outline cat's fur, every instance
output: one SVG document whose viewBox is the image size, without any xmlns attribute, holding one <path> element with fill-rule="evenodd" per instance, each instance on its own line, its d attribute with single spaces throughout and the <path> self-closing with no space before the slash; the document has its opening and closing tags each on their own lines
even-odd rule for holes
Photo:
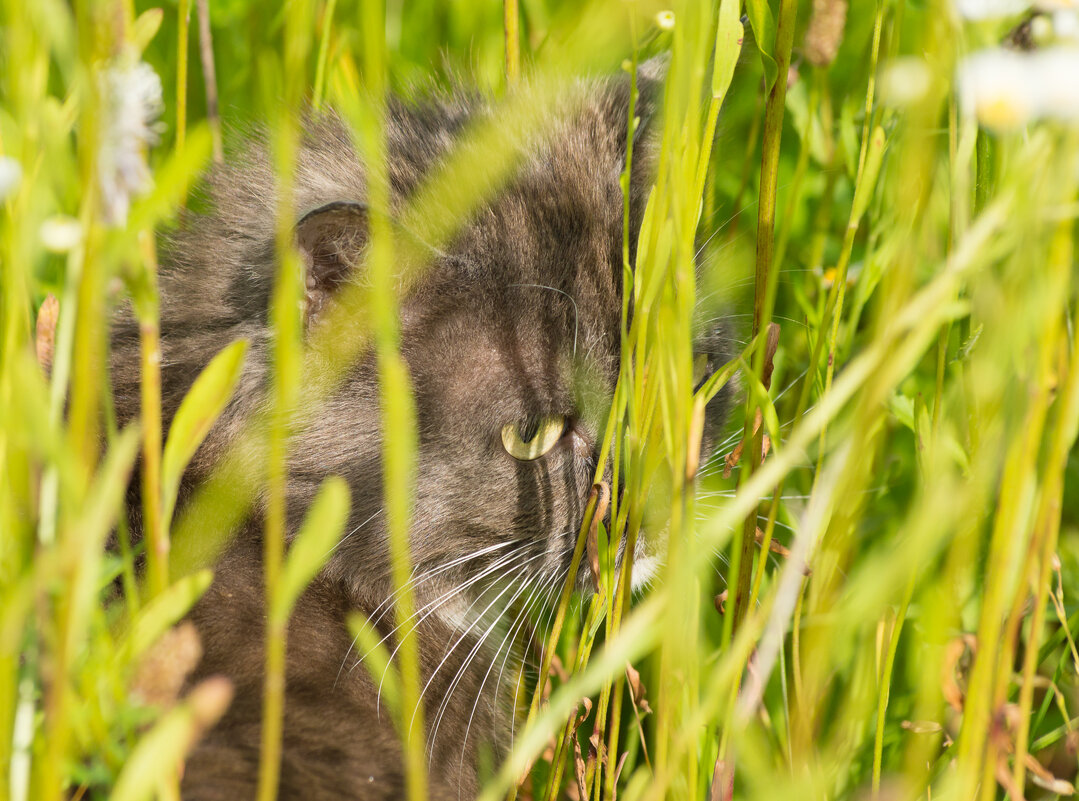
<svg viewBox="0 0 1079 801">
<path fill-rule="evenodd" d="M 508 183 L 460 228 L 401 304 L 401 345 L 414 385 L 419 439 L 411 537 L 417 609 L 430 611 L 412 633 L 420 646 L 433 799 L 474 797 L 477 789 L 477 743 L 486 743 L 498 759 L 510 742 L 506 629 L 487 622 L 558 584 L 566 574 L 594 471 L 604 420 L 584 405 L 573 365 L 583 358 L 602 396 L 612 390 L 620 364 L 623 198 L 618 180 L 625 161 L 630 79 L 624 76 L 586 83 L 579 98 L 567 100 L 542 138 L 531 142 Z M 353 497 L 347 536 L 299 602 L 289 627 L 286 701 L 280 795 L 284 799 L 396 799 L 404 796 L 398 736 L 346 628 L 349 613 L 358 609 L 376 620 L 383 634 L 391 634 L 392 605 L 381 482 L 378 382 L 374 356 L 368 352 L 351 370 L 323 408 L 298 429 L 291 447 L 288 486 L 290 533 L 324 477 L 337 473 L 347 480 Z M 251 344 L 240 388 L 187 473 L 185 491 L 207 475 L 241 425 L 264 403 L 271 345 L 267 316 L 274 274 L 274 178 L 265 150 L 255 146 L 232 167 L 217 171 L 209 182 L 210 212 L 189 217 L 170 243 L 160 277 L 163 405 L 166 425 L 200 369 L 229 341 L 246 336 Z M 235 700 L 221 723 L 196 747 L 185 768 L 184 798 L 233 800 L 252 797 L 257 775 L 264 655 L 260 524 L 258 507 L 217 568 L 214 584 L 192 613 L 206 651 L 197 675 L 225 674 L 235 684 Z M 309 270 L 308 325 L 316 325 L 341 280 L 364 280 L 366 174 L 342 122 L 328 115 L 307 124 L 295 176 L 297 239 Z M 499 113 L 491 103 L 473 95 L 453 95 L 415 104 L 392 103 L 388 126 L 391 203 L 398 211 L 472 123 Z M 631 197 L 631 241 L 635 242 L 657 149 L 650 119 L 660 99 L 663 78 L 654 67 L 642 69 Z M 123 421 L 138 416 L 138 325 L 128 313 L 114 325 L 112 366 L 117 414 Z M 500 441 L 501 426 L 550 412 L 570 418 L 565 436 L 548 454 L 530 463 L 511 458 Z M 716 367 L 727 359 L 722 332 L 710 331 L 698 345 Z M 724 393 L 707 410 L 712 425 L 724 414 Z"/>
</svg>

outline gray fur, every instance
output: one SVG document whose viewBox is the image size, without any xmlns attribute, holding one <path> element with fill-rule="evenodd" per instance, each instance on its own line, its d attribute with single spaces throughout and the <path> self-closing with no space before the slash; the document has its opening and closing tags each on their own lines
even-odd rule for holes
<svg viewBox="0 0 1079 801">
<path fill-rule="evenodd" d="M 513 680 L 506 627 L 519 621 L 508 599 L 536 601 L 565 577 L 597 457 L 605 409 L 587 396 L 609 397 L 619 368 L 623 202 L 619 182 L 625 156 L 629 80 L 624 76 L 587 84 L 584 103 L 569 104 L 540 143 L 532 143 L 509 183 L 464 224 L 402 304 L 401 349 L 412 375 L 418 416 L 418 472 L 411 532 L 417 609 L 466 587 L 411 631 L 421 645 L 433 799 L 474 797 L 478 787 L 477 748 L 484 742 L 500 757 L 509 743 L 508 696 Z M 300 428 L 292 445 L 288 491 L 292 531 L 323 478 L 341 474 L 352 489 L 349 533 L 299 604 L 289 629 L 286 715 L 280 798 L 403 798 L 398 739 L 374 682 L 357 659 L 345 621 L 353 609 L 373 617 L 392 648 L 392 603 L 382 503 L 378 392 L 374 358 L 369 354 L 354 366 L 326 404 Z M 166 426 L 201 367 L 233 338 L 246 337 L 252 342 L 240 389 L 185 476 L 185 493 L 204 479 L 238 430 L 264 402 L 270 343 L 267 313 L 273 278 L 274 178 L 264 149 L 256 143 L 231 166 L 217 171 L 208 181 L 209 213 L 188 216 L 168 244 L 160 281 L 164 418 Z M 197 675 L 225 674 L 236 684 L 236 698 L 225 718 L 193 752 L 182 785 L 187 799 L 251 798 L 257 777 L 263 648 L 259 512 L 257 508 L 216 570 L 215 584 L 193 612 L 206 653 Z M 295 199 L 298 239 L 309 266 L 308 325 L 315 325 L 343 281 L 363 280 L 366 174 L 342 122 L 330 115 L 308 121 L 296 171 Z M 393 103 L 389 123 L 390 187 L 394 209 L 402 209 L 424 176 L 445 158 L 470 122 L 499 113 L 488 100 L 465 94 L 413 104 Z M 520 462 L 507 455 L 499 439 L 502 425 L 549 412 L 568 415 L 571 422 L 560 444 L 535 462 Z M 128 313 L 114 324 L 112 369 L 117 412 L 122 421 L 138 415 L 138 325 Z M 661 76 L 643 71 L 639 110 L 644 131 L 634 152 L 631 240 L 635 242 L 655 153 L 648 122 L 658 101 Z M 705 333 L 698 346 L 716 367 L 727 359 L 726 337 L 718 330 Z M 711 429 L 724 415 L 727 396 L 722 393 L 707 411 Z M 573 379 L 581 362 L 588 366 L 588 387 Z M 446 569 L 464 556 L 484 553 Z"/>
</svg>

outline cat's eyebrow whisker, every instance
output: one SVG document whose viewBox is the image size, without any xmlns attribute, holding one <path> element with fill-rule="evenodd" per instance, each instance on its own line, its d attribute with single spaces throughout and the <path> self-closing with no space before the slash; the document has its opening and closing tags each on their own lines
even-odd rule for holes
<svg viewBox="0 0 1079 801">
<path fill-rule="evenodd" d="M 574 332 L 573 356 L 576 357 L 578 330 L 579 314 L 576 300 L 568 293 L 555 287 L 540 284 L 522 283 L 508 284 L 508 287 L 520 287 L 544 289 L 550 290 L 558 293 L 568 298 L 573 306 L 575 315 Z"/>
</svg>

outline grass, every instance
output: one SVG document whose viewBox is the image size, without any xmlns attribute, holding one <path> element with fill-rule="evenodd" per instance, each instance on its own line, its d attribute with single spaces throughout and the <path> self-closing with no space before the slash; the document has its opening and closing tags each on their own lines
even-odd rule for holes
<svg viewBox="0 0 1079 801">
<path fill-rule="evenodd" d="M 288 611 L 344 526 L 349 498 L 342 482 L 328 480 L 286 554 L 283 495 L 292 408 L 317 403 L 364 348 L 375 350 L 386 404 L 386 488 L 396 581 L 404 586 L 415 444 L 408 372 L 397 350 L 397 299 L 422 268 L 422 257 L 375 224 L 370 283 L 344 299 L 338 322 L 357 315 L 371 324 L 352 337 L 300 339 L 290 221 L 280 215 L 272 406 L 192 501 L 173 514 L 178 477 L 236 382 L 243 344 L 215 359 L 168 431 L 161 431 L 154 231 L 172 224 L 211 159 L 222 126 L 226 153 L 252 122 L 268 126 L 286 199 L 303 103 L 335 106 L 352 124 L 373 175 L 384 169 L 384 99 L 467 73 L 505 100 L 505 113 L 439 168 L 402 214 L 427 243 L 446 242 L 460 222 L 432 209 L 475 209 L 511 168 L 510 145 L 535 127 L 570 75 L 611 73 L 661 51 L 671 52 L 655 188 L 632 265 L 626 229 L 623 356 L 595 481 L 612 465 L 613 484 L 591 494 L 574 558 L 597 560 L 597 593 L 559 595 L 542 661 L 527 673 L 513 749 L 487 776 L 482 799 L 1066 798 L 1077 773 L 1079 530 L 1079 369 L 1074 287 L 1079 133 L 1050 119 L 999 132 L 968 114 L 952 77 L 965 55 L 1001 41 L 1019 20 L 960 21 L 948 4 L 893 0 L 852 4 L 838 29 L 823 22 L 834 1 L 676 2 L 671 19 L 644 1 L 462 3 L 304 0 L 275 7 L 243 0 L 209 0 L 209 37 L 188 37 L 191 3 L 3 1 L 0 27 L 0 154 L 21 166 L 21 180 L 0 192 L 0 799 L 176 798 L 183 753 L 228 707 L 230 688 L 212 680 L 177 698 L 184 665 L 153 673 L 154 655 L 180 653 L 183 616 L 208 585 L 216 542 L 206 542 L 204 520 L 217 520 L 224 537 L 266 480 L 266 569 L 270 614 L 260 799 L 275 798 Z M 144 58 L 162 79 L 165 104 L 161 141 L 142 143 L 155 183 L 118 220 L 114 195 L 97 191 L 114 119 L 101 79 Z M 722 315 L 736 332 L 742 399 L 715 458 L 696 464 L 703 404 L 720 380 L 693 391 L 693 327 Z M 106 390 L 106 319 L 122 296 L 132 296 L 142 327 L 142 425 L 116 431 Z M 409 638 L 388 666 L 387 696 L 406 743 L 410 798 L 425 798 L 422 726 L 409 726 L 421 685 Z M 634 598 L 626 589 L 630 558 L 616 571 L 613 547 L 667 526 L 668 562 L 652 588 Z M 123 492 L 140 450 L 146 544 L 127 545 Z M 60 299 L 58 325 L 33 327 L 48 294 Z M 35 340 L 52 340 L 48 378 L 34 358 Z M 300 382 L 306 360 L 328 365 L 315 382 Z M 77 222 L 77 242 L 45 234 Z M 245 469 L 253 457 L 267 465 L 263 477 Z"/>
</svg>

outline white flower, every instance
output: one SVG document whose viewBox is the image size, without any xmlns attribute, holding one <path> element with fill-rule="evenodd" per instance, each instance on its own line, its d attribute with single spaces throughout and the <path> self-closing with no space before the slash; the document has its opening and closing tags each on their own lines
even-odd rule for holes
<svg viewBox="0 0 1079 801">
<path fill-rule="evenodd" d="M 145 147 L 158 141 L 162 126 L 157 121 L 163 109 L 161 80 L 146 62 L 121 58 L 104 70 L 100 77 L 104 117 L 98 169 L 99 184 L 104 206 L 104 217 L 108 223 L 119 226 L 125 224 L 133 195 L 146 192 L 152 185 L 152 178 L 146 161 Z"/>
<path fill-rule="evenodd" d="M 81 243 L 83 236 L 82 224 L 72 216 L 58 215 L 47 219 L 40 225 L 39 236 L 46 249 L 55 253 L 65 253 L 72 250 Z"/>
<path fill-rule="evenodd" d="M 663 30 L 672 30 L 675 25 L 675 15 L 673 11 L 669 10 L 666 10 L 656 13 L 656 23 L 659 28 Z"/>
<path fill-rule="evenodd" d="M 900 108 L 912 105 L 925 96 L 931 86 L 932 78 L 930 70 L 923 59 L 912 56 L 898 57 L 884 66 L 878 82 L 881 101 L 888 105 Z"/>
<path fill-rule="evenodd" d="M 958 94 L 961 107 L 966 113 L 975 116 L 984 126 L 999 130 L 1019 128 L 1039 114 L 1038 88 L 1029 82 L 1028 56 L 1004 49 L 992 49 L 973 54 L 962 61 L 959 67 Z"/>
<path fill-rule="evenodd" d="M 1057 47 L 1036 53 L 1031 59 L 1032 79 L 1040 85 L 1041 112 L 1043 116 L 1075 122 L 1079 122 L 1079 49 L 1071 47 Z"/>
<path fill-rule="evenodd" d="M 1015 129 L 1037 119 L 1054 119 L 1079 123 L 1079 49 L 1071 47 L 1058 47 L 1030 53 L 1019 53 L 1002 49 L 985 50 L 965 58 L 959 66 L 958 85 L 959 100 L 964 112 L 976 117 L 983 126 L 999 130 Z"/>
<path fill-rule="evenodd" d="M 6 156 L 0 156 L 0 201 L 2 201 L 12 194 L 20 182 L 22 174 L 21 164 L 13 158 Z"/>
<path fill-rule="evenodd" d="M 954 0 L 954 6 L 961 17 L 970 20 L 982 20 L 1009 16 L 1021 13 L 1027 10 L 1031 4 L 1028 0 Z"/>
<path fill-rule="evenodd" d="M 1052 20 L 1052 29 L 1055 36 L 1062 40 L 1069 40 L 1073 42 L 1079 42 L 1079 11 L 1073 10 L 1058 10 L 1053 15 Z"/>
</svg>

